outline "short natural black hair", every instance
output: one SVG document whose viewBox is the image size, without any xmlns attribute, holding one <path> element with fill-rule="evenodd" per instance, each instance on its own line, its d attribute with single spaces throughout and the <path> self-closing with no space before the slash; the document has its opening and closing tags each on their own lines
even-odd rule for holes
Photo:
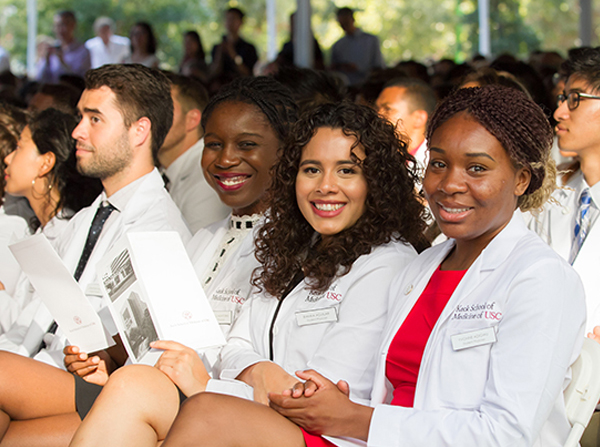
<svg viewBox="0 0 600 447">
<path fill-rule="evenodd" d="M 226 10 L 225 13 L 233 13 L 237 15 L 238 15 L 239 19 L 242 20 L 243 20 L 245 16 L 244 12 L 240 9 L 236 7 L 231 7 Z"/>
<path fill-rule="evenodd" d="M 406 95 L 411 107 L 411 112 L 417 110 L 425 110 L 430 116 L 433 112 L 437 104 L 437 98 L 434 90 L 426 83 L 419 79 L 403 77 L 399 77 L 391 80 L 386 83 L 383 88 L 384 89 L 391 87 L 397 87 L 406 89 Z"/>
<path fill-rule="evenodd" d="M 289 67 L 283 67 L 273 76 L 276 80 L 289 87 L 301 113 L 320 104 L 328 102 L 339 102 L 347 98 L 347 90 L 340 78 L 336 77 L 329 72 L 305 68 L 291 66 Z"/>
<path fill-rule="evenodd" d="M 157 154 L 173 122 L 173 105 L 170 90 L 171 82 L 163 73 L 156 69 L 149 68 L 139 64 L 108 64 L 96 69 L 90 70 L 85 74 L 86 90 L 93 90 L 105 86 L 109 87 L 116 96 L 116 104 L 122 114 L 125 127 L 128 128 L 142 117 L 148 118 L 151 123 L 151 145 L 153 158 L 157 163 Z"/>
<path fill-rule="evenodd" d="M 562 64 L 561 68 L 564 72 L 567 78 L 574 76 L 581 79 L 589 85 L 595 93 L 596 92 L 600 91 L 600 47 L 594 48 L 581 48 L 576 51 L 569 52 L 569 58 Z"/>
<path fill-rule="evenodd" d="M 57 11 L 56 15 L 62 17 L 63 19 L 67 19 L 75 23 L 77 22 L 75 13 L 71 10 L 62 10 L 58 12 Z"/>
<path fill-rule="evenodd" d="M 342 7 L 337 10 L 336 15 L 337 17 L 342 16 L 348 16 L 353 17 L 354 11 L 354 10 L 348 7 Z"/>
<path fill-rule="evenodd" d="M 182 110 L 186 113 L 193 109 L 197 109 L 203 111 L 208 103 L 209 97 L 207 90 L 199 80 L 195 78 L 167 72 L 166 75 L 171 82 L 173 87 L 176 87 L 177 95 L 178 99 L 182 106 Z"/>
<path fill-rule="evenodd" d="M 291 91 L 283 85 L 270 77 L 261 76 L 259 77 L 246 77 L 238 78 L 221 88 L 208 104 L 203 112 L 201 123 L 204 131 L 206 131 L 206 123 L 218 105 L 228 102 L 242 102 L 256 106 L 263 114 L 275 132 L 282 145 L 288 137 L 290 125 L 297 120 L 297 106 L 292 97 Z"/>
<path fill-rule="evenodd" d="M 82 93 L 70 85 L 62 84 L 42 84 L 36 93 L 46 95 L 52 97 L 53 101 L 53 108 L 60 110 L 66 113 L 76 114 L 77 104 Z"/>
</svg>

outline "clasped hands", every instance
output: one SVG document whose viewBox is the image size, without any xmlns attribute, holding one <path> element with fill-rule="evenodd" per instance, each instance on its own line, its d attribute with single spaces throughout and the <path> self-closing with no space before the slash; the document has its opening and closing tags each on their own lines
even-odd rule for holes
<svg viewBox="0 0 600 447">
<path fill-rule="evenodd" d="M 284 391 L 280 394 L 269 393 L 270 406 L 279 413 L 312 434 L 335 436 L 346 436 L 366 440 L 368 436 L 368 430 L 373 409 L 353 402 L 349 399 L 350 391 L 348 383 L 342 380 L 334 383 L 313 370 L 297 371 L 296 376 L 305 381 L 296 383 L 292 388 Z"/>
</svg>

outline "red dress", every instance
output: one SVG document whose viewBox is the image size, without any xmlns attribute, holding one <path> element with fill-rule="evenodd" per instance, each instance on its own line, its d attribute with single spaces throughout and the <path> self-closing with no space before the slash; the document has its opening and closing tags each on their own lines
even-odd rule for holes
<svg viewBox="0 0 600 447">
<path fill-rule="evenodd" d="M 386 376 L 394 388 L 393 396 L 391 404 L 406 407 L 412 407 L 420 365 L 427 341 L 433 328 L 452 294 L 467 271 L 442 271 L 439 267 L 432 276 L 429 282 L 396 334 L 388 350 L 388 355 L 386 361 Z M 335 447 L 335 445 L 320 436 L 312 435 L 302 430 L 307 447 Z"/>
</svg>

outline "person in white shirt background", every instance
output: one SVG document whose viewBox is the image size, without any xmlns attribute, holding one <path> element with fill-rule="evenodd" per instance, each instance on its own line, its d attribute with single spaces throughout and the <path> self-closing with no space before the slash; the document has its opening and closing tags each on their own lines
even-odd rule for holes
<svg viewBox="0 0 600 447">
<path fill-rule="evenodd" d="M 354 86 L 359 85 L 364 82 L 368 75 L 373 70 L 383 68 L 385 66 L 381 52 L 379 40 L 375 35 L 369 34 L 363 31 L 355 25 L 354 14 L 354 10 L 347 7 L 342 7 L 337 10 L 336 15 L 339 25 L 344 30 L 345 35 L 333 44 L 331 51 L 331 69 L 340 73 L 347 79 L 349 85 Z"/>
<path fill-rule="evenodd" d="M 182 213 L 192 233 L 196 233 L 200 229 L 225 218 L 231 209 L 221 202 L 217 193 L 210 187 L 201 170 L 200 162 L 204 149 L 203 130 L 201 125 L 202 113 L 208 102 L 208 93 L 198 80 L 174 74 L 167 74 L 172 83 L 171 92 L 174 106 L 173 123 L 158 153 L 158 158 L 167 190 Z"/>
<path fill-rule="evenodd" d="M 108 17 L 98 17 L 95 21 L 93 27 L 96 37 L 90 39 L 85 42 L 86 47 L 90 53 L 91 61 L 91 68 L 97 68 L 103 65 L 108 64 L 121 63 L 126 57 L 130 55 L 130 40 L 126 37 L 115 35 L 115 24 L 114 20 Z"/>
<path fill-rule="evenodd" d="M 35 213 L 39 230 L 53 243 L 67 225 L 70 218 L 83 207 L 90 205 L 102 189 L 101 181 L 83 176 L 77 172 L 74 149 L 76 144 L 70 136 L 77 123 L 74 116 L 54 109 L 47 109 L 29 119 L 19 138 L 18 145 L 4 158 L 5 170 L 6 192 L 16 196 L 25 197 Z M 0 293 L 0 334 L 8 331 L 18 318 L 31 299 L 30 284 L 22 274 L 19 283 L 19 290 L 14 290 L 11 295 Z M 4 270 L 0 274 L 0 282 L 4 277 Z"/>
<path fill-rule="evenodd" d="M 57 242 L 57 251 L 67 267 L 74 275 L 109 331 L 115 323 L 107 317 L 97 292 L 96 264 L 123 234 L 130 231 L 177 231 L 185 244 L 191 236 L 178 209 L 164 188 L 163 180 L 155 167 L 157 152 L 172 122 L 172 104 L 169 81 L 160 71 L 137 65 L 106 65 L 86 73 L 86 88 L 78 105 L 82 118 L 72 135 L 77 141 L 76 149 L 77 165 L 80 172 L 101 179 L 104 189 L 91 206 L 83 209 L 73 217 Z M 59 368 L 2 350 L 0 354 L 0 432 L 3 442 L 19 442 L 24 445 L 51 443 L 66 445 L 81 420 L 76 411 L 83 398 L 94 391 L 88 383 Z M 37 358 L 61 367 L 66 339 L 58 327 L 55 335 L 43 332 L 37 336 L 36 353 L 43 338 L 47 348 L 37 353 Z M 117 362 L 124 361 L 123 350 L 118 349 L 113 358 L 103 350 L 101 363 L 104 368 L 115 367 Z M 44 306 L 40 304 L 40 320 L 45 331 L 52 326 L 52 317 Z M 107 207 L 112 210 L 101 229 L 91 222 Z M 100 233 L 93 248 L 89 246 L 90 235 Z"/>
</svg>

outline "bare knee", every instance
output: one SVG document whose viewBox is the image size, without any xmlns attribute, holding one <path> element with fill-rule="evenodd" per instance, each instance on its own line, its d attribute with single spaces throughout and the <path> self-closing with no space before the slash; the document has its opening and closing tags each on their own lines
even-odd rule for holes
<svg viewBox="0 0 600 447">
<path fill-rule="evenodd" d="M 149 389 L 153 390 L 169 385 L 170 381 L 166 376 L 154 367 L 143 365 L 129 365 L 124 367 L 120 368 L 111 375 L 105 387 L 108 392 L 116 392 L 122 395 L 136 395 L 140 393 L 147 394 Z"/>
<path fill-rule="evenodd" d="M 137 421 L 144 423 L 152 427 L 158 435 L 164 436 L 168 430 L 179 409 L 179 397 L 176 387 L 168 377 L 156 368 L 143 365 L 129 365 L 114 372 L 99 397 L 92 411 L 93 413 L 96 408 L 99 412 L 108 409 L 117 417 L 132 417 Z"/>
</svg>

